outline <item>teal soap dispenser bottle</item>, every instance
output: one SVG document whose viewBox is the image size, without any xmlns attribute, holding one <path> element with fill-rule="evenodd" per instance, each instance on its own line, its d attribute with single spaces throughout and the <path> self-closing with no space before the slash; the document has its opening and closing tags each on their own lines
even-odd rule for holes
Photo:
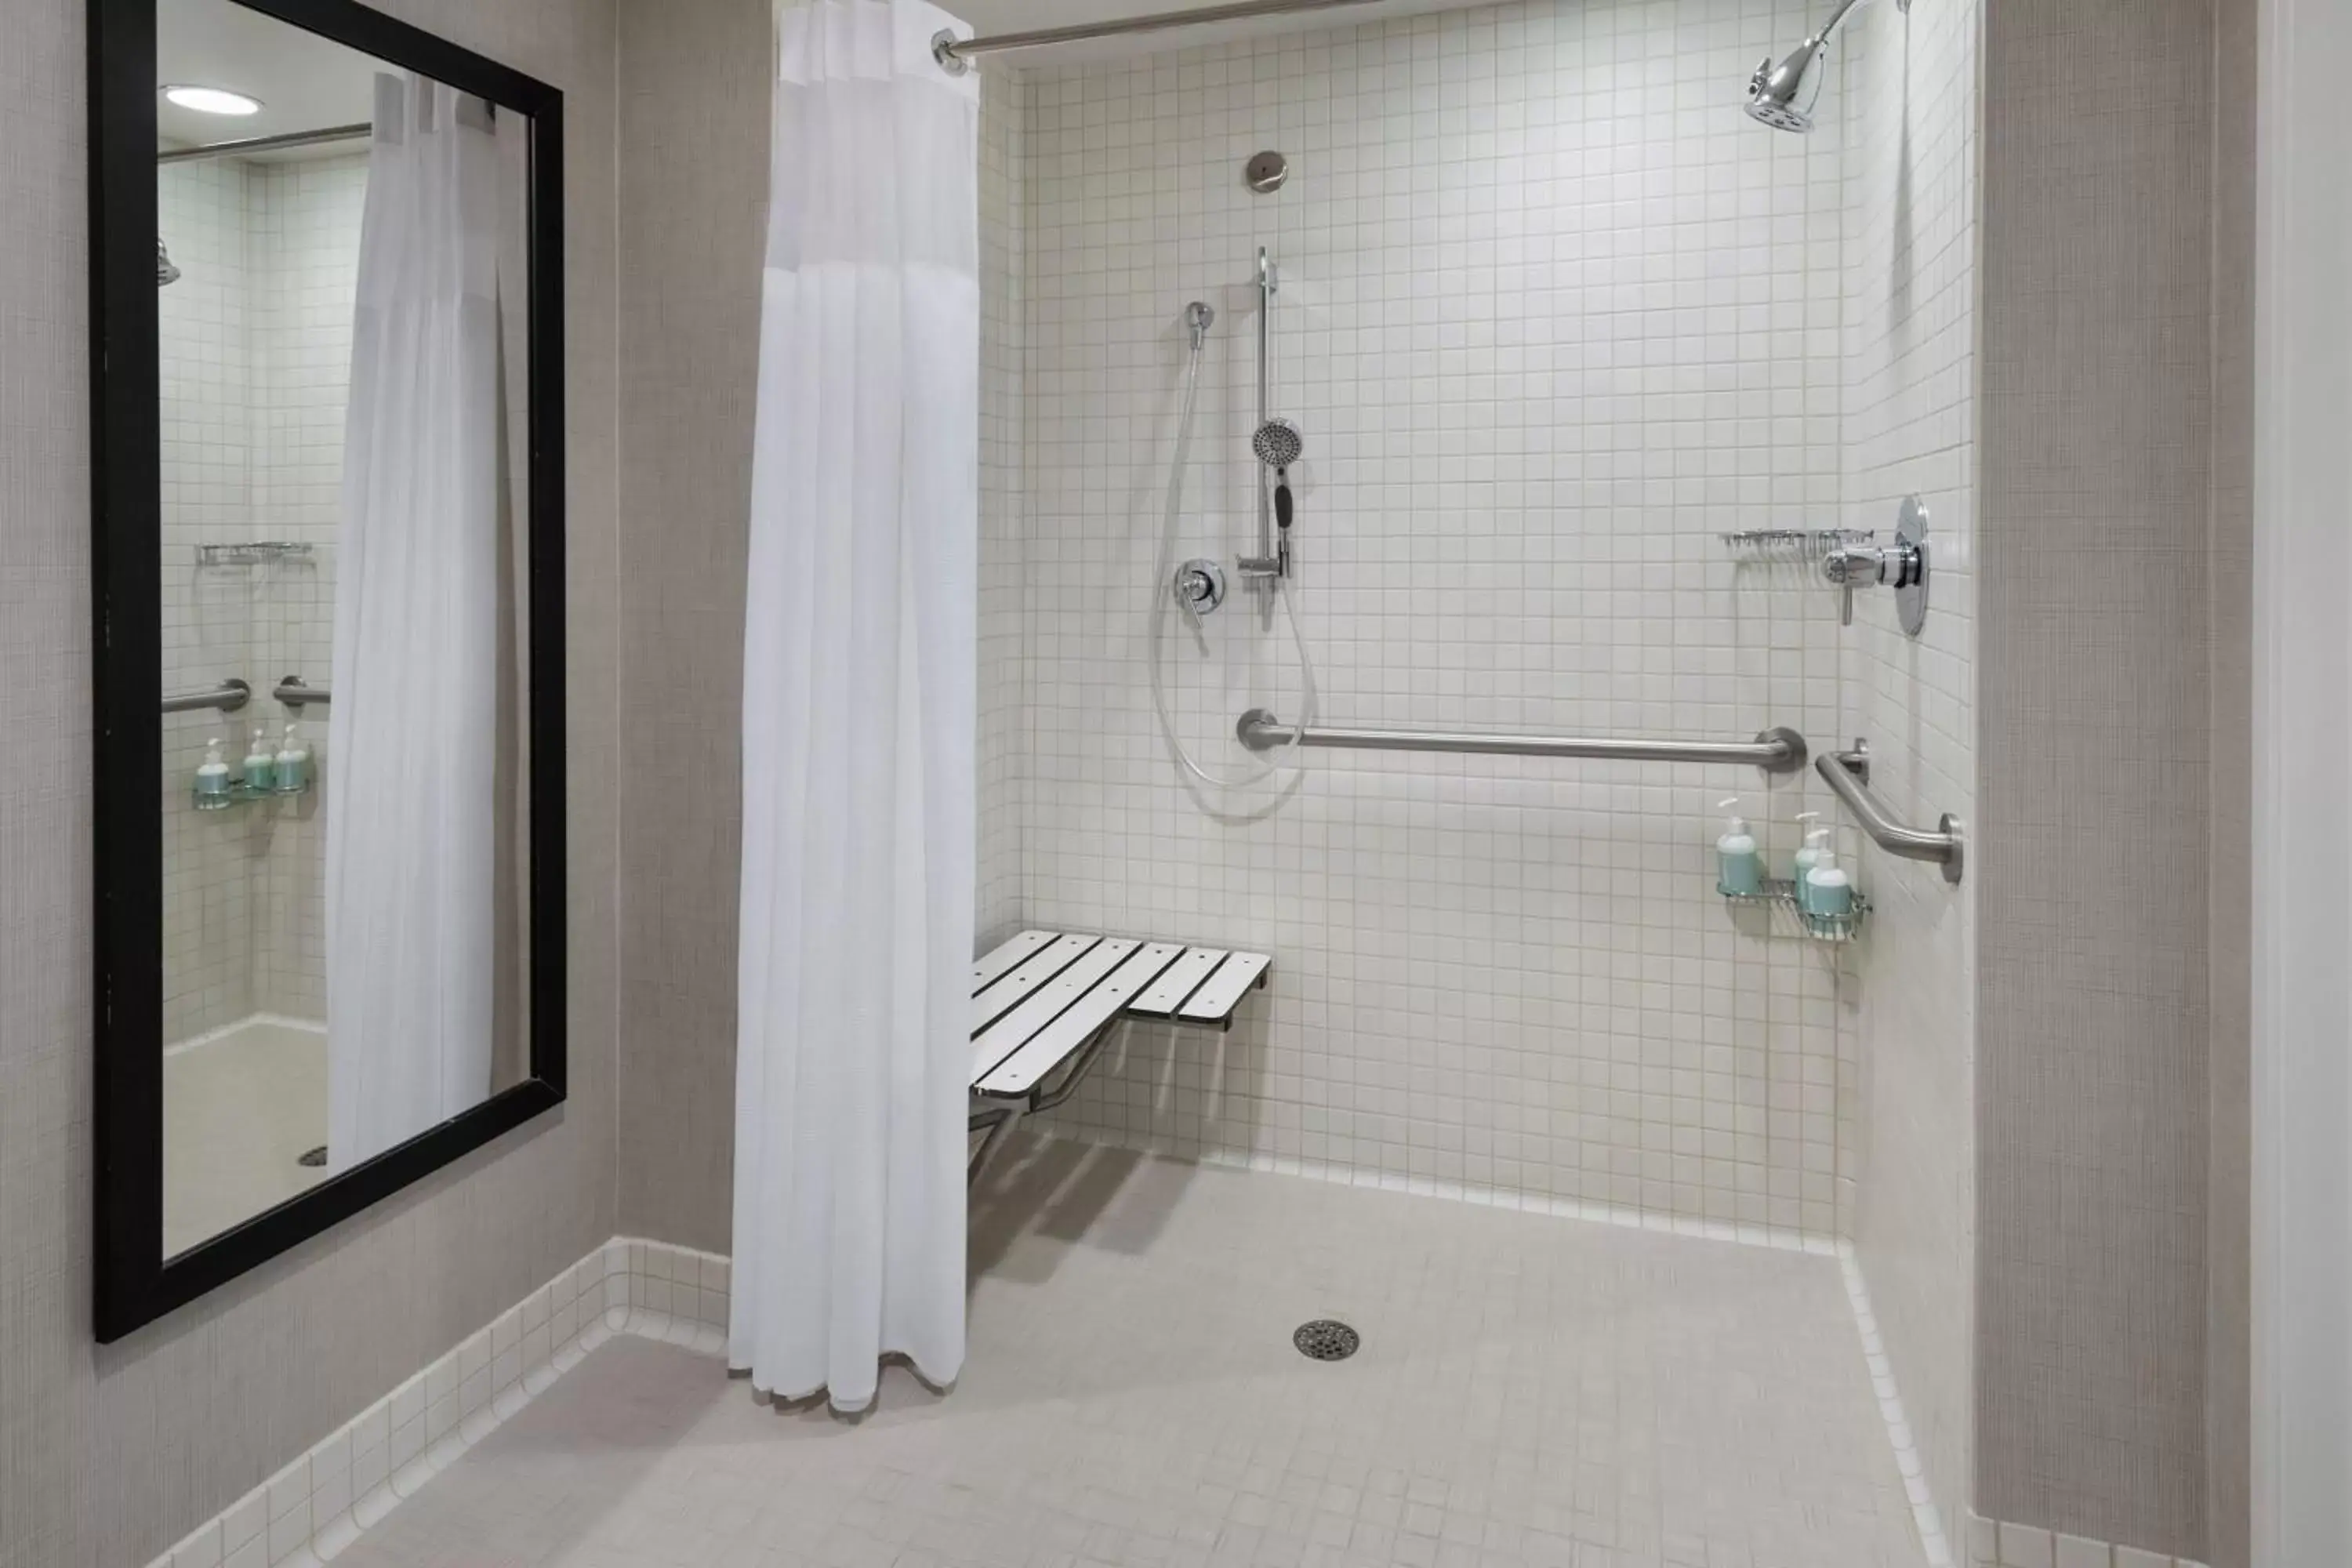
<svg viewBox="0 0 2352 1568">
<path fill-rule="evenodd" d="M 1812 868 L 1807 873 L 1803 909 L 1810 924 L 1824 935 L 1842 935 L 1846 931 L 1853 911 L 1853 894 L 1849 876 L 1838 867 L 1833 851 L 1824 847 Z"/>
<path fill-rule="evenodd" d="M 1819 813 L 1809 812 L 1798 814 L 1795 820 L 1802 826 L 1802 844 L 1792 861 L 1791 890 L 1799 911 L 1807 911 L 1810 908 L 1809 876 L 1829 847 L 1830 829 L 1818 822 Z"/>
<path fill-rule="evenodd" d="M 1736 813 L 1727 817 L 1725 831 L 1717 842 L 1718 863 L 1718 891 L 1726 897 L 1756 897 L 1762 889 L 1762 866 L 1757 845 L 1747 822 Z M 1728 810 L 1739 805 L 1738 796 L 1719 801 L 1719 809 Z"/>
<path fill-rule="evenodd" d="M 193 794 L 193 806 L 198 810 L 219 810 L 227 808 L 234 803 L 229 767 L 223 753 L 223 742 L 218 737 L 208 740 L 205 758 L 196 772 Z"/>
<path fill-rule="evenodd" d="M 243 761 L 243 783 L 249 791 L 258 794 L 271 793 L 275 788 L 276 761 L 263 725 L 256 724 L 252 730 L 248 751 Z"/>
<path fill-rule="evenodd" d="M 311 755 L 307 742 L 300 737 L 298 721 L 289 721 L 285 725 L 279 749 L 275 754 L 276 791 L 283 795 L 303 794 L 310 786 Z"/>
</svg>

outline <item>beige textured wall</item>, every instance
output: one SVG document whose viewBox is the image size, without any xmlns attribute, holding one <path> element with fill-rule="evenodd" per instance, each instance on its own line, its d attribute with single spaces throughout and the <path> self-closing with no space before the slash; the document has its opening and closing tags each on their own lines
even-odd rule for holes
<svg viewBox="0 0 2352 1568">
<path fill-rule="evenodd" d="M 691 1247 L 728 1251 L 730 1222 L 743 600 L 767 174 L 771 20 L 766 0 L 633 0 L 621 5 L 621 196 L 622 512 L 638 523 L 624 534 L 621 689 L 623 838 L 620 1215 L 624 1230 Z"/>
<path fill-rule="evenodd" d="M 2209 529 L 2212 392 L 2213 0 L 2005 0 L 1988 8 L 1984 160 L 1981 763 L 1979 849 L 1979 1356 L 1978 1510 L 1993 1517 L 2201 1559 L 2208 1542 L 2205 1407 L 2208 1262 L 2209 771 L 2212 763 Z"/>
<path fill-rule="evenodd" d="M 0 749 L 0 1568 L 121 1568 L 152 1554 L 613 1232 L 615 978 L 615 669 L 614 21 L 612 0 L 379 0 L 385 9 L 554 82 L 567 91 L 570 512 L 572 1100 L 560 1111 L 113 1347 L 89 1337 L 91 1038 L 90 814 L 77 766 L 90 743 L 83 22 L 81 0 L 20 0 L 8 6 L 0 76 L 0 732 L 40 741 Z"/>
<path fill-rule="evenodd" d="M 2217 0 L 2214 291 L 2214 445 L 2208 589 L 2211 654 L 2212 814 L 2210 848 L 2209 1257 L 2206 1412 L 2208 1561 L 2214 1568 L 2245 1568 L 2250 1560 L 2251 1330 L 2251 795 L 2243 768 L 2252 752 L 2252 578 L 2257 16 L 2253 0 Z"/>
</svg>

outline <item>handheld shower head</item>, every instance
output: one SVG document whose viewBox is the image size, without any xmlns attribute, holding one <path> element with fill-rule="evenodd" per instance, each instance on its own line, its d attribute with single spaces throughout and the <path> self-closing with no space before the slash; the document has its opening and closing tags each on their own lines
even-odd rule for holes
<svg viewBox="0 0 2352 1568">
<path fill-rule="evenodd" d="M 1252 441 L 1253 450 L 1262 463 L 1278 469 L 1286 468 L 1303 454 L 1303 437 L 1296 426 L 1286 419 L 1270 418 L 1261 425 L 1254 434 Z"/>
<path fill-rule="evenodd" d="M 157 262 L 157 280 L 159 288 L 170 285 L 182 276 L 181 269 L 169 258 L 164 243 L 159 236 L 156 246 Z"/>
<path fill-rule="evenodd" d="M 1187 305 L 1184 316 L 1185 322 L 1190 333 L 1191 349 L 1196 353 L 1202 348 L 1208 330 L 1213 322 L 1215 314 L 1213 309 L 1204 301 L 1195 300 Z"/>
</svg>

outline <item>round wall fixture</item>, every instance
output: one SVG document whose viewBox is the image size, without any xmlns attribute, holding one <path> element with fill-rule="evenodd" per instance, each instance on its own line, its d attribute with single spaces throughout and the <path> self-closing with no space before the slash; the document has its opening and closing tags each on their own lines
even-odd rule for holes
<svg viewBox="0 0 2352 1568">
<path fill-rule="evenodd" d="M 1283 186 L 1288 174 L 1286 160 L 1280 152 L 1268 150 L 1256 153 L 1246 163 L 1244 171 L 1245 184 L 1257 194 L 1270 194 Z"/>
</svg>

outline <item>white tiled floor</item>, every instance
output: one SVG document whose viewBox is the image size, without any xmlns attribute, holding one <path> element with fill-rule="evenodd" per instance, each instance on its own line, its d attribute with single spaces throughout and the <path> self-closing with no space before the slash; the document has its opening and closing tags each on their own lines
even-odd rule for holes
<svg viewBox="0 0 2352 1568">
<path fill-rule="evenodd" d="M 616 1336 L 337 1559 L 339 1568 L 563 1564 L 573 1568 L 935 1564 L 1412 1565 L 1415 1568 L 1917 1568 L 1918 1551 L 1834 1260 L 1282 1177 L 1188 1165 L 1070 1142 L 1022 1142 L 1008 1150 L 974 1201 L 971 1347 L 961 1385 L 940 1397 L 893 1370 L 877 1413 L 860 1424 L 761 1405 L 708 1358 L 645 1339 Z M 1365 1348 L 1343 1364 L 1306 1362 L 1288 1342 L 1297 1321 L 1328 1314 L 1357 1325 Z"/>
</svg>

